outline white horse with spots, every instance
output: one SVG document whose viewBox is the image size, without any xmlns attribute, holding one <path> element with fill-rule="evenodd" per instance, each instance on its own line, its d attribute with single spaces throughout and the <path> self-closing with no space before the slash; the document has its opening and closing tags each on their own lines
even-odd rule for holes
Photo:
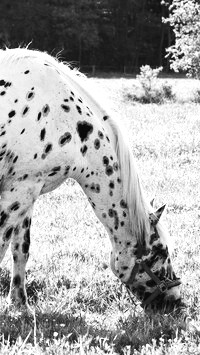
<svg viewBox="0 0 200 355">
<path fill-rule="evenodd" d="M 181 305 L 180 282 L 173 271 L 166 241 L 166 236 L 160 220 L 163 208 L 153 212 L 151 206 L 145 201 L 133 157 L 116 123 L 84 88 L 84 84 L 78 73 L 44 53 L 25 49 L 0 50 L 0 195 L 0 261 L 2 260 L 10 243 L 13 259 L 13 267 L 9 298 L 10 302 L 18 306 L 28 307 L 24 283 L 25 269 L 29 254 L 31 220 L 34 203 L 39 195 L 53 190 L 69 177 L 73 178 L 80 184 L 99 219 L 105 227 L 110 237 L 112 246 L 111 265 L 113 271 L 132 293 L 136 294 L 141 301 L 143 307 L 150 307 L 156 310 L 171 310 Z"/>
</svg>

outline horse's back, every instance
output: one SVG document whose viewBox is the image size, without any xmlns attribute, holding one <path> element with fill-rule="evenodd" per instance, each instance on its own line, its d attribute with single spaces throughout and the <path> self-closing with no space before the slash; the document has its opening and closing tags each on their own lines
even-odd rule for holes
<svg viewBox="0 0 200 355">
<path fill-rule="evenodd" d="M 58 167 L 66 161 L 71 164 L 74 158 L 77 144 L 76 120 L 77 112 L 77 107 L 72 104 L 74 100 L 74 94 L 71 86 L 53 63 L 48 62 L 49 56 L 45 55 L 40 58 L 34 56 L 31 51 L 28 57 L 29 51 L 25 50 L 12 50 L 7 53 L 0 54 L 0 170 L 5 180 L 21 179 L 25 174 L 32 178 L 39 173 L 45 178 L 52 173 L 52 169 Z"/>
</svg>

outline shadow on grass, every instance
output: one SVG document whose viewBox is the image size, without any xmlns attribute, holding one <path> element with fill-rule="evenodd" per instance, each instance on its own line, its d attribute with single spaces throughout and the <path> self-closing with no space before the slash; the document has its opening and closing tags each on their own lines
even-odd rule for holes
<svg viewBox="0 0 200 355">
<path fill-rule="evenodd" d="M 92 308 L 85 304 L 86 300 L 82 295 L 81 299 L 75 300 L 80 307 L 72 307 L 66 311 L 46 312 L 36 311 L 36 321 L 30 316 L 25 313 L 10 311 L 11 312 L 2 311 L 0 306 L 0 349 L 1 347 L 1 341 L 9 341 L 10 345 L 15 344 L 19 338 L 34 346 L 35 342 L 44 350 L 51 344 L 55 344 L 56 341 L 67 342 L 73 347 L 84 342 L 89 348 L 98 347 L 102 349 L 108 345 L 111 349 L 112 347 L 117 354 L 124 354 L 123 349 L 127 347 L 137 350 L 154 339 L 159 343 L 161 337 L 166 340 L 172 339 L 177 336 L 177 328 L 180 331 L 179 321 L 172 316 L 148 315 L 141 311 L 130 305 L 129 309 L 125 311 L 120 303 L 120 295 L 118 295 L 119 304 L 113 299 L 107 309 L 101 310 L 98 304 Z M 29 301 L 37 309 L 38 294 L 42 292 L 46 286 L 45 280 L 36 280 L 30 281 L 30 277 L 27 286 L 27 290 Z M 10 277 L 7 271 L 1 272 L 0 282 L 2 293 L 5 297 L 9 290 Z M 99 320 L 107 317 L 110 318 L 109 323 Z M 111 324 L 113 319 L 115 320 L 115 325 Z M 102 317 L 105 310 L 106 316 Z M 79 311 L 83 308 L 86 311 Z M 68 283 L 65 288 L 68 288 Z"/>
<path fill-rule="evenodd" d="M 158 344 L 161 338 L 165 341 L 176 338 L 177 334 L 178 324 L 177 320 L 172 317 L 158 316 L 156 317 L 143 314 L 135 315 L 132 311 L 126 319 L 120 318 L 114 329 L 110 329 L 103 324 L 91 323 L 85 315 L 80 314 L 72 315 L 74 314 L 50 313 L 40 313 L 36 314 L 36 323 L 32 317 L 25 314 L 9 314 L 3 311 L 0 316 L 0 340 L 2 335 L 4 340 L 8 340 L 10 344 L 14 344 L 20 336 L 23 342 L 27 338 L 26 342 L 34 345 L 34 341 L 36 339 L 37 344 L 44 349 L 57 341 L 64 341 L 76 347 L 76 344 L 84 343 L 89 344 L 89 347 L 103 347 L 102 339 L 119 354 L 124 354 L 123 349 L 127 347 L 138 350 L 144 345 L 151 342 L 153 338 Z M 34 329 L 36 336 L 34 340 Z"/>
</svg>

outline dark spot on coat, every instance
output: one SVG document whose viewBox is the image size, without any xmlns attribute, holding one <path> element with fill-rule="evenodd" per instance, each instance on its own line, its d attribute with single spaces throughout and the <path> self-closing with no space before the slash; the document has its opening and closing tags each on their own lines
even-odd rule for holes
<svg viewBox="0 0 200 355">
<path fill-rule="evenodd" d="M 16 113 L 15 110 L 11 110 L 13 111 L 10 111 L 8 115 L 10 119 L 11 118 L 14 117 Z"/>
<path fill-rule="evenodd" d="M 48 104 L 46 104 L 42 109 L 42 113 L 44 117 L 48 115 L 50 111 L 50 108 Z"/>
<path fill-rule="evenodd" d="M 44 141 L 46 133 L 46 129 L 44 128 L 43 128 L 40 133 L 40 140 L 43 141 Z"/>
<path fill-rule="evenodd" d="M 100 140 L 99 139 L 95 139 L 94 144 L 95 149 L 97 149 L 97 151 L 100 147 Z"/>
<path fill-rule="evenodd" d="M 4 80 L 0 80 L 0 86 L 4 86 L 6 82 Z"/>
<path fill-rule="evenodd" d="M 3 240 L 6 241 L 10 240 L 13 230 L 13 227 L 11 226 L 9 227 L 5 230 L 5 231 L 3 235 Z"/>
<path fill-rule="evenodd" d="M 59 144 L 60 146 L 64 146 L 65 144 L 70 142 L 72 138 L 72 137 L 71 133 L 67 132 L 59 138 Z"/>
<path fill-rule="evenodd" d="M 24 241 L 29 244 L 30 244 L 30 229 L 26 229 L 25 233 L 24 234 Z"/>
<path fill-rule="evenodd" d="M 64 112 L 68 113 L 70 111 L 70 107 L 67 105 L 62 104 L 61 107 L 64 111 Z"/>
<path fill-rule="evenodd" d="M 99 193 L 100 191 L 100 185 L 98 184 L 93 183 L 90 185 L 90 189 L 94 192 Z"/>
<path fill-rule="evenodd" d="M 83 146 L 83 148 L 82 146 L 80 150 L 83 156 L 86 154 L 87 150 L 88 149 L 86 145 Z"/>
<path fill-rule="evenodd" d="M 22 228 L 26 229 L 30 227 L 31 221 L 32 220 L 28 218 L 30 217 L 25 217 L 25 219 L 24 219 L 22 224 Z"/>
<path fill-rule="evenodd" d="M 26 116 L 27 112 L 28 114 L 29 108 L 30 107 L 26 106 L 25 107 L 22 112 L 22 115 L 25 116 Z"/>
<path fill-rule="evenodd" d="M 51 153 L 49 152 L 52 151 L 52 145 L 53 144 L 49 143 L 45 146 L 44 152 L 45 150 L 45 154 Z"/>
<path fill-rule="evenodd" d="M 110 218 L 114 217 L 114 210 L 113 209 L 109 209 L 108 212 L 109 217 L 112 217 Z"/>
<path fill-rule="evenodd" d="M 15 202 L 9 207 L 9 211 L 17 211 L 19 209 L 20 205 L 21 204 L 17 201 Z"/>
<path fill-rule="evenodd" d="M 15 156 L 14 160 L 13 158 L 13 163 L 16 163 L 18 159 L 18 156 Z"/>
<path fill-rule="evenodd" d="M 112 175 L 113 174 L 113 170 L 112 165 L 111 167 L 110 165 L 106 167 L 106 171 L 105 171 L 108 176 Z"/>
<path fill-rule="evenodd" d="M 15 255 L 14 253 L 13 258 L 14 263 L 16 263 L 18 260 L 18 258 L 16 254 Z"/>
<path fill-rule="evenodd" d="M 3 211 L 0 213 L 0 227 L 3 227 L 4 226 L 6 222 L 9 217 L 9 215 Z"/>
<path fill-rule="evenodd" d="M 76 128 L 78 133 L 81 140 L 82 141 L 80 142 L 87 141 L 89 136 L 93 131 L 93 126 L 89 123 L 86 121 L 79 121 L 77 124 L 77 128 Z"/>
<path fill-rule="evenodd" d="M 105 115 L 103 118 L 104 122 L 105 121 L 110 117 L 106 115 Z"/>
<path fill-rule="evenodd" d="M 42 116 L 42 114 L 43 113 L 39 112 L 37 117 L 37 121 L 41 121 L 40 120 Z"/>
<path fill-rule="evenodd" d="M 68 175 L 70 168 L 70 166 L 66 166 L 65 169 L 64 175 Z"/>
<path fill-rule="evenodd" d="M 109 162 L 109 158 L 107 156 L 103 156 L 103 165 L 108 166 Z"/>
<path fill-rule="evenodd" d="M 98 135 L 100 139 L 103 139 L 104 136 L 102 132 L 100 131 L 98 131 Z"/>
<path fill-rule="evenodd" d="M 23 73 L 26 74 L 27 74 L 31 71 L 27 70 Z"/>
<path fill-rule="evenodd" d="M 127 208 L 127 203 L 122 199 L 120 202 L 120 207 L 125 208 Z"/>
<path fill-rule="evenodd" d="M 4 86 L 6 88 L 11 86 L 13 84 L 10 82 L 6 82 Z"/>
<path fill-rule="evenodd" d="M 0 157 L 1 157 L 6 153 L 6 149 L 2 150 L 0 153 Z"/>
<path fill-rule="evenodd" d="M 51 171 L 52 172 L 47 175 L 49 176 L 53 176 L 57 174 L 57 171 L 58 173 L 61 169 L 61 168 L 59 165 L 58 167 L 54 167 Z"/>
<path fill-rule="evenodd" d="M 81 110 L 80 106 L 76 105 L 76 108 L 79 114 L 81 115 L 82 114 L 82 110 Z"/>
<path fill-rule="evenodd" d="M 19 178 L 18 177 L 18 181 L 23 181 L 27 179 L 28 178 L 28 174 L 25 174 Z"/>
<path fill-rule="evenodd" d="M 27 93 L 26 97 L 28 101 L 32 100 L 34 98 L 35 94 L 35 93 L 31 91 Z"/>
<path fill-rule="evenodd" d="M 126 271 L 127 269 L 128 271 L 128 266 L 122 266 L 122 270 Z"/>
<path fill-rule="evenodd" d="M 25 127 L 21 132 L 20 134 L 23 134 L 25 131 Z"/>
<path fill-rule="evenodd" d="M 30 243 L 24 242 L 22 245 L 22 252 L 25 254 L 27 254 L 29 250 Z"/>
<path fill-rule="evenodd" d="M 109 186 L 111 189 L 114 189 L 114 181 L 110 181 Z"/>
<path fill-rule="evenodd" d="M 21 283 L 21 279 L 20 275 L 15 275 L 13 279 L 13 283 L 15 287 L 19 287 Z"/>
</svg>

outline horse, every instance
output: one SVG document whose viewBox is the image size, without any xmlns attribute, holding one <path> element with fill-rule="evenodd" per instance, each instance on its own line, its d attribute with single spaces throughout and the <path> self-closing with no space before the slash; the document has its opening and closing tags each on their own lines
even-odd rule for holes
<svg viewBox="0 0 200 355">
<path fill-rule="evenodd" d="M 112 248 L 111 255 L 111 268 L 113 272 L 127 288 L 129 292 L 139 299 L 142 307 L 156 312 L 169 311 L 180 308 L 182 303 L 181 290 L 181 282 L 174 272 L 167 244 L 168 233 L 161 220 L 164 206 L 156 210 L 146 200 L 134 158 L 126 138 L 113 115 L 103 108 L 87 89 L 86 83 L 89 79 L 83 77 L 78 70 L 71 69 L 69 65 L 45 53 L 25 48 L 0 50 L 0 215 L 0 262 L 2 261 L 10 242 L 12 257 L 12 274 L 8 299 L 10 304 L 18 308 L 29 309 L 25 285 L 25 269 L 29 254 L 31 221 L 34 203 L 40 195 L 54 190 L 68 178 L 73 178 L 79 183 L 86 195 L 96 215 L 104 226 L 109 236 Z"/>
</svg>

